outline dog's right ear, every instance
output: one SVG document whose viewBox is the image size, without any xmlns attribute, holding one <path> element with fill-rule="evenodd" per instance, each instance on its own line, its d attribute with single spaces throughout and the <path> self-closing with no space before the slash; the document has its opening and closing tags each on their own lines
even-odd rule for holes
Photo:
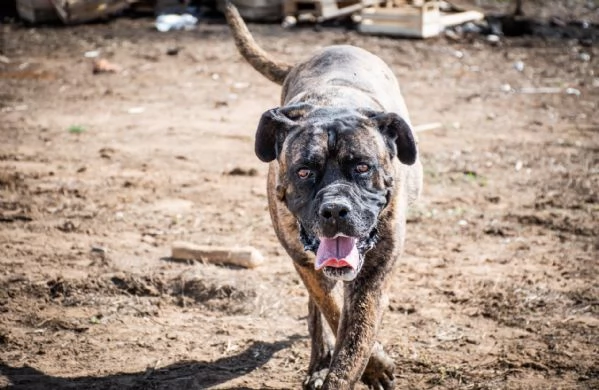
<svg viewBox="0 0 599 390">
<path fill-rule="evenodd" d="M 255 152 L 258 158 L 264 162 L 271 162 L 277 158 L 281 150 L 282 145 L 286 137 L 298 124 L 302 116 L 314 108 L 311 104 L 301 104 L 292 106 L 280 108 L 276 108 L 266 111 L 261 118 L 256 132 L 255 143 Z"/>
</svg>

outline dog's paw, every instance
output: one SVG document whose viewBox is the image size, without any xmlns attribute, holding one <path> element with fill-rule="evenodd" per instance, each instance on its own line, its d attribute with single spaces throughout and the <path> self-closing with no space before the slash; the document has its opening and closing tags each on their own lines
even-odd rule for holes
<svg viewBox="0 0 599 390">
<path fill-rule="evenodd" d="M 303 383 L 303 390 L 317 390 L 321 389 L 323 385 L 329 370 L 325 368 L 314 372 L 308 375 L 307 376 Z"/>
<path fill-rule="evenodd" d="M 395 365 L 393 361 L 383 350 L 381 345 L 377 343 L 370 358 L 367 366 L 361 378 L 362 381 L 367 385 L 369 389 L 382 390 L 389 390 L 394 389 L 394 375 Z"/>
</svg>

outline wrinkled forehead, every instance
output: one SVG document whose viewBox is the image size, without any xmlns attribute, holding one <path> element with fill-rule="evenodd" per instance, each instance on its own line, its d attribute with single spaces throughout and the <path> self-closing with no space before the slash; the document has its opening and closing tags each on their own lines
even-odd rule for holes
<svg viewBox="0 0 599 390">
<path fill-rule="evenodd" d="M 286 160 L 291 164 L 302 164 L 307 162 L 317 164 L 323 164 L 327 159 L 332 158 L 347 160 L 371 158 L 383 159 L 386 155 L 386 150 L 383 138 L 378 130 L 356 122 L 340 121 L 330 121 L 301 127 L 289 135 L 286 141 Z"/>
</svg>

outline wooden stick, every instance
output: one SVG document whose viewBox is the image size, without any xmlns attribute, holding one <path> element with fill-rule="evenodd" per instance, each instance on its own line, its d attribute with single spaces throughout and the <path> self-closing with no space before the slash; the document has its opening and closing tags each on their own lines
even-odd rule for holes
<svg viewBox="0 0 599 390">
<path fill-rule="evenodd" d="M 432 122 L 434 123 L 430 123 L 413 126 L 413 130 L 416 132 L 420 132 L 438 129 L 443 127 L 443 124 L 438 122 Z"/>
<path fill-rule="evenodd" d="M 187 260 L 191 259 L 214 264 L 222 264 L 233 265 L 248 268 L 254 268 L 260 265 L 264 262 L 264 257 L 258 250 L 250 246 L 230 248 L 213 246 L 199 245 L 187 242 L 180 241 L 173 243 L 171 257 L 175 259 L 182 259 Z"/>
</svg>

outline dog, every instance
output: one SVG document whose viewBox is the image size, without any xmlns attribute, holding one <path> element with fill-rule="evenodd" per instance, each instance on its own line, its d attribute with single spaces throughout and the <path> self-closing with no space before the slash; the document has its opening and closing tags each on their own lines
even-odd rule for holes
<svg viewBox="0 0 599 390">
<path fill-rule="evenodd" d="M 419 196 L 422 186 L 422 168 L 417 148 L 417 142 L 397 80 L 387 65 L 378 57 L 362 49 L 347 45 L 326 47 L 301 64 L 291 65 L 275 59 L 257 45 L 235 7 L 227 0 L 225 14 L 238 49 L 244 58 L 265 77 L 282 86 L 281 106 L 265 111 L 258 123 L 255 140 L 255 153 L 260 160 L 269 163 L 267 186 L 269 210 L 276 235 L 290 257 L 309 294 L 308 311 L 308 326 L 311 339 L 311 356 L 303 389 L 351 390 L 360 379 L 372 389 L 392 389 L 394 385 L 394 363 L 376 340 L 384 310 L 388 304 L 387 294 L 394 264 L 402 251 L 406 228 L 406 212 Z M 342 284 L 342 297 L 334 291 L 337 284 Z"/>
</svg>

